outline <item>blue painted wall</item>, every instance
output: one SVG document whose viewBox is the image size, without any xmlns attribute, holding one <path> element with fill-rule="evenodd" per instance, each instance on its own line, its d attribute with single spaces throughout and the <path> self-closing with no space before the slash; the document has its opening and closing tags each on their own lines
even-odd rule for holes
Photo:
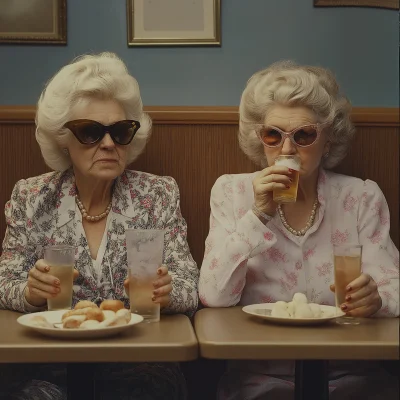
<svg viewBox="0 0 400 400">
<path fill-rule="evenodd" d="M 146 105 L 237 105 L 246 82 L 252 73 L 278 60 L 291 58 L 299 62 L 321 65 L 332 69 L 336 74 L 341 85 L 355 106 L 388 107 L 399 106 L 398 16 L 396 11 L 381 9 L 353 8 L 313 8 L 313 0 L 222 0 L 222 47 L 162 48 L 127 48 L 126 28 L 126 0 L 68 0 L 68 46 L 56 46 L 0 45 L 0 105 L 29 105 L 35 103 L 46 81 L 62 66 L 76 56 L 88 52 L 113 51 L 125 60 L 131 72 L 138 80 L 141 88 L 143 100 Z"/>
</svg>

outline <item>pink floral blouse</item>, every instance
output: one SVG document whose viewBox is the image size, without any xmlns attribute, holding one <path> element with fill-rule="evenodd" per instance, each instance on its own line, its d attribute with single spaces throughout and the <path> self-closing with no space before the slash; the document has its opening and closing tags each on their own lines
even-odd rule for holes
<svg viewBox="0 0 400 400">
<path fill-rule="evenodd" d="M 199 292 L 202 304 L 212 307 L 222 307 L 291 300 L 296 291 L 304 293 L 310 302 L 334 306 L 334 296 L 328 286 L 334 282 L 332 244 L 355 243 L 363 245 L 362 270 L 376 281 L 383 304 L 377 316 L 399 316 L 399 252 L 389 237 L 389 210 L 383 194 L 376 183 L 321 170 L 318 182 L 318 197 L 320 205 L 314 224 L 303 237 L 296 237 L 283 227 L 278 214 L 265 226 L 251 211 L 254 199 L 252 181 L 257 173 L 220 176 L 211 191 L 211 203 L 210 230 L 207 238 L 204 259 L 200 273 Z"/>
<path fill-rule="evenodd" d="M 0 259 L 0 309 L 4 308 L 24 312 L 37 310 L 25 301 L 23 293 L 27 283 L 28 272 L 43 255 L 43 246 L 58 244 L 71 244 L 77 246 L 76 267 L 80 274 L 74 285 L 73 303 L 82 300 L 91 300 L 98 304 L 105 299 L 114 298 L 122 300 L 129 308 L 129 300 L 122 285 L 127 275 L 127 264 L 125 230 L 129 228 L 144 229 L 164 229 L 165 233 L 163 263 L 168 266 L 172 281 L 171 303 L 164 312 L 179 312 L 193 314 L 197 307 L 198 297 L 197 289 L 198 277 L 198 269 L 190 253 L 187 241 L 187 230 L 186 223 L 180 212 L 180 199 L 178 186 L 173 178 L 156 176 L 146 173 L 127 170 L 115 180 L 112 202 L 112 210 L 108 217 L 105 248 L 97 264 L 92 260 L 82 223 L 82 218 L 75 201 L 76 187 L 72 169 L 64 172 L 54 172 L 20 181 L 16 184 L 11 197 L 5 208 L 7 227 Z"/>
</svg>

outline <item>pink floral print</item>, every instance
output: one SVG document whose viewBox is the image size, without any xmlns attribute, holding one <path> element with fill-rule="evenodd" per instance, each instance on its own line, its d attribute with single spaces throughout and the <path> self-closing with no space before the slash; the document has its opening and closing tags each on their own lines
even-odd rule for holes
<svg viewBox="0 0 400 400">
<path fill-rule="evenodd" d="M 371 243 L 375 244 L 380 243 L 380 242 L 382 239 L 382 235 L 380 230 L 375 230 L 372 235 L 367 238 L 371 241 Z"/>
<path fill-rule="evenodd" d="M 315 255 L 315 250 L 316 246 L 314 246 L 314 247 L 307 250 L 303 253 L 303 259 L 304 261 L 308 261 L 309 258 Z"/>
<path fill-rule="evenodd" d="M 381 225 L 385 225 L 390 222 L 388 216 L 385 215 L 381 202 L 376 202 L 373 208 L 373 209 L 375 213 L 379 218 L 380 223 Z"/>
<path fill-rule="evenodd" d="M 350 236 L 349 232 L 347 230 L 343 231 L 341 231 L 338 229 L 337 229 L 332 233 L 331 240 L 332 244 L 336 245 L 340 245 L 345 244 L 348 240 Z"/>
<path fill-rule="evenodd" d="M 276 247 L 272 247 L 274 248 L 267 249 L 265 252 L 265 256 L 266 255 L 268 259 L 276 263 L 284 263 L 288 260 L 286 260 L 286 255 L 282 253 L 280 249 Z"/>
<path fill-rule="evenodd" d="M 344 200 L 343 205 L 344 211 L 352 211 L 356 205 L 357 203 L 357 198 L 351 195 L 352 194 L 347 194 Z"/>
<path fill-rule="evenodd" d="M 333 267 L 332 263 L 328 262 L 329 263 L 324 263 L 320 266 L 317 266 L 316 268 L 318 271 L 318 276 L 322 277 L 323 276 L 330 275 L 332 272 Z"/>
<path fill-rule="evenodd" d="M 27 283 L 28 272 L 42 255 L 43 246 L 58 244 L 73 244 L 77 246 L 76 267 L 80 274 L 74 285 L 73 303 L 83 300 L 90 300 L 98 303 L 107 298 L 116 298 L 122 300 L 129 309 L 129 302 L 122 283 L 127 276 L 127 266 L 125 230 L 129 228 L 146 229 L 165 229 L 165 241 L 163 263 L 167 265 L 172 279 L 171 304 L 164 312 L 183 312 L 192 315 L 197 307 L 198 297 L 197 292 L 198 268 L 190 253 L 186 238 L 186 223 L 180 212 L 180 203 L 179 190 L 174 179 L 169 177 L 160 177 L 146 173 L 127 170 L 115 180 L 107 239 L 107 243 L 101 266 L 101 272 L 95 271 L 75 200 L 76 189 L 74 176 L 72 170 L 61 172 L 54 172 L 20 181 L 16 185 L 5 208 L 7 227 L 0 259 L 0 308 L 27 312 L 23 293 Z"/>
<path fill-rule="evenodd" d="M 321 304 L 334 305 L 334 296 L 329 287 L 334 281 L 333 270 L 333 245 L 349 243 L 360 243 L 363 247 L 362 269 L 377 282 L 384 306 L 376 315 L 381 316 L 399 315 L 399 253 L 389 236 L 389 223 L 385 218 L 389 213 L 385 198 L 376 183 L 320 170 L 317 191 L 321 200 L 313 227 L 302 237 L 295 237 L 283 226 L 277 213 L 265 226 L 251 210 L 254 199 L 252 182 L 256 174 L 224 175 L 217 180 L 211 192 L 211 217 L 212 225 L 206 243 L 212 243 L 212 247 L 206 244 L 206 251 L 200 274 L 199 289 L 201 301 L 209 307 L 224 307 L 259 303 L 260 300 L 269 302 L 281 300 L 290 301 L 295 292 L 304 292 L 309 300 Z M 232 187 L 241 189 L 232 191 Z"/>
</svg>

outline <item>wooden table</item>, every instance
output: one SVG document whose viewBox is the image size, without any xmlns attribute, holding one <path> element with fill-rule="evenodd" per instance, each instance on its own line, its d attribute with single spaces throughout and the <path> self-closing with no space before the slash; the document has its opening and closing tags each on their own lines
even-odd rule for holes
<svg viewBox="0 0 400 400">
<path fill-rule="evenodd" d="M 82 387 L 86 384 L 85 398 L 94 398 L 94 388 L 87 384 L 90 366 L 100 362 L 171 362 L 190 361 L 196 359 L 198 354 L 198 343 L 189 318 L 183 315 L 162 316 L 160 322 L 154 323 L 141 323 L 121 334 L 109 338 L 85 340 L 57 339 L 44 336 L 38 333 L 32 332 L 15 322 L 21 314 L 16 312 L 0 310 L 0 363 L 69 363 L 68 374 L 68 381 L 74 382 L 74 386 L 69 384 L 69 398 L 75 399 L 83 397 Z M 74 391 L 79 387 L 79 395 Z"/>
<path fill-rule="evenodd" d="M 325 325 L 315 326 L 291 326 L 275 325 L 244 313 L 240 307 L 204 309 L 195 314 L 195 330 L 199 343 L 201 356 L 212 359 L 259 360 L 296 360 L 296 398 L 317 398 L 321 400 L 327 398 L 328 390 L 327 367 L 327 360 L 392 360 L 399 359 L 399 319 L 362 319 L 360 325 L 341 326 L 333 322 Z M 312 389 L 314 396 L 318 389 L 320 394 L 315 397 L 309 397 L 310 381 L 314 382 Z M 315 381 L 321 382 L 321 387 L 315 388 Z"/>
</svg>

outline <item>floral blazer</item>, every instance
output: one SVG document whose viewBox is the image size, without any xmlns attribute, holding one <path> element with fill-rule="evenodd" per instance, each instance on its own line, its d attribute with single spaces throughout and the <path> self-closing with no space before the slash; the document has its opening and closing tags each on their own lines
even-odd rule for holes
<svg viewBox="0 0 400 400">
<path fill-rule="evenodd" d="M 122 300 L 129 308 L 129 300 L 122 285 L 127 275 L 127 258 L 125 232 L 127 228 L 146 229 L 165 229 L 163 264 L 168 266 L 172 281 L 171 303 L 164 312 L 179 312 L 193 314 L 197 307 L 197 299 L 198 269 L 190 253 L 187 241 L 187 228 L 186 223 L 180 212 L 180 199 L 178 186 L 172 177 L 161 177 L 141 172 L 127 170 L 115 180 L 112 202 L 112 209 L 108 217 L 104 255 L 97 269 L 94 264 L 89 249 L 82 223 L 82 218 L 75 201 L 76 188 L 74 175 L 71 169 L 63 172 L 54 172 L 19 181 L 12 192 L 11 200 L 5 206 L 7 228 L 3 244 L 3 250 L 0 260 L 0 308 L 26 312 L 36 310 L 24 300 L 24 290 L 27 284 L 28 272 L 39 258 L 43 257 L 43 248 L 48 245 L 68 244 L 77 246 L 76 261 L 79 277 L 74 283 L 73 304 L 83 299 L 93 301 L 98 304 L 105 299 L 113 298 Z"/>
</svg>

